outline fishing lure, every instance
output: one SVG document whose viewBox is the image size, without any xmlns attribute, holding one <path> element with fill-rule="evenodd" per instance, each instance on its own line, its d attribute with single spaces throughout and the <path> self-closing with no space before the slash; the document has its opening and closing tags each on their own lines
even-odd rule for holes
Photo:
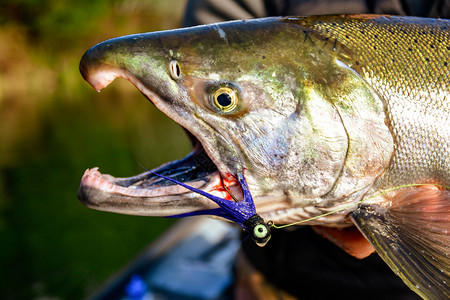
<svg viewBox="0 0 450 300">
<path fill-rule="evenodd" d="M 197 211 L 170 216 L 171 217 L 184 217 L 198 215 L 215 215 L 229 220 L 238 224 L 247 232 L 248 232 L 257 245 L 262 247 L 265 246 L 271 237 L 271 228 L 274 224 L 270 221 L 266 223 L 256 212 L 254 202 L 243 174 L 238 174 L 236 178 L 242 188 L 243 194 L 243 200 L 239 201 L 230 201 L 213 195 L 185 184 L 169 177 L 148 170 L 146 170 L 152 174 L 172 182 L 203 196 L 211 200 L 219 206 L 219 208 L 208 210 Z M 226 189 L 233 199 L 235 199 L 230 192 Z"/>
</svg>

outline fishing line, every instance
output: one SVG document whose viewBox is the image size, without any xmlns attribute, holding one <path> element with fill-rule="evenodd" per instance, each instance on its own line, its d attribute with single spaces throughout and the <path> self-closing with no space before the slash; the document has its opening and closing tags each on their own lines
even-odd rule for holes
<svg viewBox="0 0 450 300">
<path fill-rule="evenodd" d="M 247 231 L 243 231 L 247 233 L 241 240 L 241 244 L 245 242 L 250 236 L 251 238 L 251 234 L 246 232 Z"/>
<path fill-rule="evenodd" d="M 323 214 L 293 223 L 278 226 L 273 223 L 272 222 L 272 227 L 276 229 L 281 229 L 292 226 L 297 225 L 304 223 L 323 217 L 339 212 L 348 208 L 352 206 L 361 204 L 367 201 L 372 199 L 383 195 L 393 191 L 399 189 L 407 187 L 412 187 L 432 185 L 446 189 L 450 189 L 450 187 L 438 184 L 407 184 L 388 189 L 378 194 L 372 196 L 366 199 L 361 200 L 355 203 L 350 203 L 345 205 L 340 208 Z"/>
<path fill-rule="evenodd" d="M 232 193 L 226 185 L 224 184 L 222 176 L 220 176 L 220 178 L 222 186 L 226 191 L 231 196 L 234 201 L 235 202 L 239 202 L 239 201 Z"/>
</svg>

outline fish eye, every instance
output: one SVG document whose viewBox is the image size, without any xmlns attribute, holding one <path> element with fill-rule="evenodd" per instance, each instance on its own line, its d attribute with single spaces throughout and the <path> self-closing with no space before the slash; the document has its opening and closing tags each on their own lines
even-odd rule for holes
<svg viewBox="0 0 450 300">
<path fill-rule="evenodd" d="M 213 94 L 214 105 L 221 111 L 225 113 L 227 113 L 233 111 L 237 106 L 238 102 L 238 98 L 235 91 L 229 87 L 220 87 L 220 88 L 216 90 Z"/>
<path fill-rule="evenodd" d="M 181 76 L 181 69 L 179 64 L 178 61 L 174 60 L 171 60 L 169 64 L 169 66 L 170 76 L 175 80 L 179 79 Z"/>
<path fill-rule="evenodd" d="M 268 233 L 268 231 L 267 227 L 263 224 L 258 224 L 260 225 L 255 226 L 253 232 L 256 238 L 257 237 L 258 239 L 262 239 L 266 237 Z"/>
</svg>

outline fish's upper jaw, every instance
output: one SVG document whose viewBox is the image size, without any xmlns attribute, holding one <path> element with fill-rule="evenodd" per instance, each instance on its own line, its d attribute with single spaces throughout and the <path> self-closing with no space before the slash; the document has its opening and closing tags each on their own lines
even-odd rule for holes
<svg viewBox="0 0 450 300">
<path fill-rule="evenodd" d="M 99 92 L 108 86 L 117 78 L 123 78 L 129 81 L 134 85 L 140 90 L 146 90 L 145 86 L 132 74 L 130 72 L 123 69 L 105 64 L 100 63 L 93 59 L 89 58 L 88 51 L 83 57 L 80 62 L 79 69 L 82 76 L 97 92 Z M 149 91 L 146 91 L 146 94 L 153 94 Z"/>
<path fill-rule="evenodd" d="M 94 46 L 85 53 L 81 59 L 79 66 L 79 69 L 82 76 L 98 93 L 104 88 L 108 86 L 115 78 L 120 77 L 125 77 L 124 71 L 114 67 L 103 64 L 98 56 L 99 51 L 95 51 L 96 46 Z"/>
<path fill-rule="evenodd" d="M 81 73 L 82 73 L 85 80 L 98 92 L 99 92 L 104 88 L 106 87 L 113 81 L 118 77 L 127 78 L 126 73 L 126 72 L 115 71 L 99 70 L 95 72 L 90 71 L 90 72 L 81 69 L 81 65 L 80 67 Z"/>
</svg>

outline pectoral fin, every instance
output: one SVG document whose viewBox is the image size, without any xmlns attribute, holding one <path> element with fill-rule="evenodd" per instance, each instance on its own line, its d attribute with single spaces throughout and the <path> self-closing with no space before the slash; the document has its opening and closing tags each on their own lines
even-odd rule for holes
<svg viewBox="0 0 450 300">
<path fill-rule="evenodd" d="M 398 192 L 388 200 L 389 204 L 385 206 L 373 204 L 362 204 L 352 215 L 353 221 L 365 236 L 373 245 L 377 252 L 396 274 L 415 292 L 425 299 L 450 299 L 450 190 L 441 190 L 433 186 L 427 187 L 418 187 Z"/>
</svg>

